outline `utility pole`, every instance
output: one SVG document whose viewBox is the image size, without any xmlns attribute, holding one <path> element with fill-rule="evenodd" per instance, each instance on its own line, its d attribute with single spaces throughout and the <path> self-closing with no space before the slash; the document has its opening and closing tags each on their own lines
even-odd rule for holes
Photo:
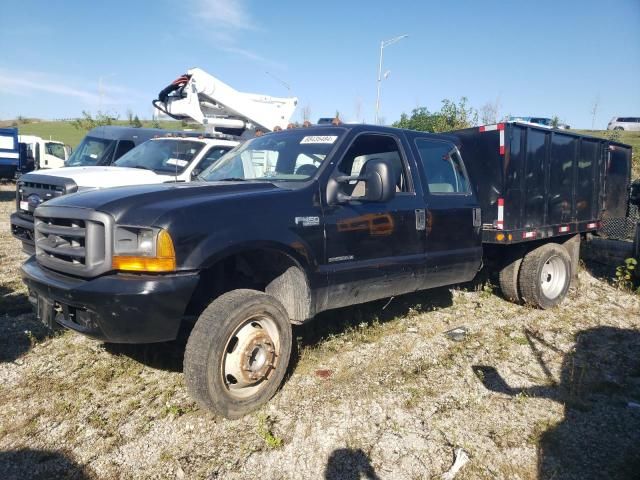
<svg viewBox="0 0 640 480">
<path fill-rule="evenodd" d="M 381 41 L 380 46 L 379 64 L 377 80 L 377 94 L 376 99 L 375 120 L 375 124 L 378 124 L 379 120 L 379 116 L 380 98 L 381 90 L 382 74 L 383 56 L 384 48 L 405 38 L 408 37 L 408 34 L 404 34 L 390 39 Z M 385 76 L 386 79 L 386 73 Z"/>
</svg>

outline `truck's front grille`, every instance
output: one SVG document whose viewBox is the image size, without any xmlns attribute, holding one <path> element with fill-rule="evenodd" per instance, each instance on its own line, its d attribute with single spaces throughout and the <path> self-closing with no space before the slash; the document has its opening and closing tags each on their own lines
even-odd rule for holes
<svg viewBox="0 0 640 480">
<path fill-rule="evenodd" d="M 36 173 L 29 173 L 22 176 L 17 183 L 17 190 L 16 194 L 17 210 L 22 218 L 28 219 L 33 215 L 33 211 L 41 204 L 57 197 L 77 191 L 77 186 L 73 180 L 68 178 Z"/>
<path fill-rule="evenodd" d="M 37 231 L 40 235 L 37 241 L 37 247 L 43 251 L 45 256 L 74 264 L 85 265 L 86 253 L 86 221 L 82 220 L 51 218 L 46 218 L 40 217 L 38 224 Z"/>
<path fill-rule="evenodd" d="M 35 217 L 35 243 L 37 259 L 40 264 L 54 270 L 85 277 L 98 275 L 108 270 L 111 264 L 111 217 L 103 213 L 67 207 L 56 207 L 40 206 Z"/>
</svg>

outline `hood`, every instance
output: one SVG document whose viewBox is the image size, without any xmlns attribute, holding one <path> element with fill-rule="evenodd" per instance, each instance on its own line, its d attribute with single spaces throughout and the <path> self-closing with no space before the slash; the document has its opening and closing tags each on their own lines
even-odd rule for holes
<svg viewBox="0 0 640 480">
<path fill-rule="evenodd" d="M 72 179 L 80 189 L 95 188 L 108 188 L 117 186 L 140 185 L 159 183 L 172 180 L 174 176 L 161 175 L 157 174 L 150 170 L 132 168 L 108 166 L 84 166 L 82 167 L 68 167 L 46 170 L 41 173 L 50 176 L 66 178 Z"/>
<path fill-rule="evenodd" d="M 56 206 L 88 208 L 107 213 L 113 216 L 116 222 L 128 224 L 153 225 L 157 218 L 173 211 L 177 211 L 207 203 L 229 200 L 233 201 L 242 198 L 285 191 L 268 182 L 192 182 L 190 183 L 170 183 L 150 185 L 129 186 L 81 192 L 74 194 L 61 196 L 47 202 L 46 206 Z"/>
</svg>

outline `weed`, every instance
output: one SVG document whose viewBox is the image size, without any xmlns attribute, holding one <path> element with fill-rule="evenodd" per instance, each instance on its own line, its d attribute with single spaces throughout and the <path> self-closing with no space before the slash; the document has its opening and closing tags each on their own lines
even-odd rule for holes
<svg viewBox="0 0 640 480">
<path fill-rule="evenodd" d="M 191 405 L 179 405 L 171 404 L 167 402 L 164 409 L 164 416 L 168 416 L 179 417 L 184 415 L 195 410 L 195 404 Z"/>
<path fill-rule="evenodd" d="M 616 287 L 622 290 L 631 291 L 634 289 L 634 278 L 637 274 L 637 269 L 638 261 L 633 258 L 627 258 L 624 262 L 624 264 L 617 267 L 615 275 L 614 283 Z"/>
<path fill-rule="evenodd" d="M 272 429 L 275 422 L 267 415 L 260 413 L 258 416 L 258 424 L 257 429 L 260 436 L 264 441 L 269 449 L 275 449 L 281 447 L 283 444 L 283 439 L 273 434 Z"/>
</svg>

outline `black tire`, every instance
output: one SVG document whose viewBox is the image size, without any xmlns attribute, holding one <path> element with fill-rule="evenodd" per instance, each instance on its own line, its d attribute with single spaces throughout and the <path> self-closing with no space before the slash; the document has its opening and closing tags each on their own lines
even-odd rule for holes
<svg viewBox="0 0 640 480">
<path fill-rule="evenodd" d="M 519 273 L 522 261 L 522 256 L 516 256 L 501 269 L 499 273 L 499 284 L 504 298 L 507 300 L 518 304 L 522 302 L 518 285 L 518 281 Z"/>
<path fill-rule="evenodd" d="M 620 131 L 624 131 L 624 128 L 620 126 L 617 126 L 613 128 L 613 130 Z"/>
<path fill-rule="evenodd" d="M 202 312 L 191 333 L 186 346 L 184 362 L 184 374 L 188 391 L 200 406 L 225 417 L 233 419 L 238 418 L 266 403 L 276 392 L 284 377 L 291 354 L 292 338 L 291 326 L 286 310 L 276 299 L 262 292 L 242 289 L 226 293 L 216 299 Z"/>
<path fill-rule="evenodd" d="M 518 281 L 519 290 L 523 301 L 528 304 L 543 309 L 548 309 L 556 306 L 565 298 L 571 282 L 572 269 L 570 256 L 565 248 L 558 244 L 548 243 L 537 248 L 526 254 L 521 263 Z"/>
</svg>

